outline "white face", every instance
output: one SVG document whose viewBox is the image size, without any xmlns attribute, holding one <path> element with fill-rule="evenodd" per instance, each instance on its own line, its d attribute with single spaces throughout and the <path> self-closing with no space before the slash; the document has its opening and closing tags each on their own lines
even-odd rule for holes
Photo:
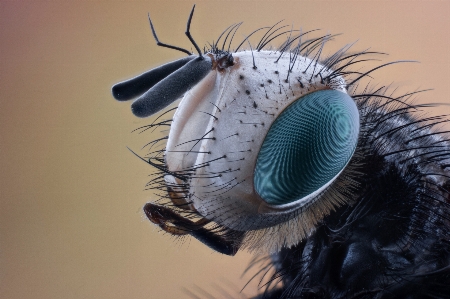
<svg viewBox="0 0 450 299">
<path fill-rule="evenodd" d="M 320 214 L 328 214 L 330 210 L 323 210 L 323 204 L 317 203 L 339 175 L 342 169 L 320 188 L 309 195 L 289 203 L 278 205 L 269 204 L 255 191 L 254 177 L 257 158 L 267 134 L 273 123 L 289 105 L 308 94 L 323 90 L 335 90 L 346 94 L 346 83 L 342 77 L 336 76 L 331 81 L 321 80 L 333 72 L 314 60 L 300 56 L 293 60 L 289 52 L 282 55 L 277 51 L 241 51 L 233 54 L 234 65 L 220 70 L 214 69 L 202 80 L 185 94 L 174 115 L 165 152 L 165 159 L 168 171 L 189 176 L 188 184 L 169 174 L 164 175 L 167 184 L 177 193 L 173 197 L 186 197 L 191 201 L 195 210 L 205 217 L 229 228 L 245 231 L 250 230 L 283 229 L 287 226 L 293 226 L 300 233 L 292 234 L 289 243 L 293 244 L 310 232 L 318 219 L 310 215 L 312 209 L 320 209 Z M 274 234 L 269 234 L 271 239 L 268 247 L 274 249 L 286 242 L 284 234 L 278 234 L 283 240 L 274 240 Z M 338 205 L 328 198 L 332 205 Z M 354 104 L 354 111 L 358 112 Z"/>
</svg>

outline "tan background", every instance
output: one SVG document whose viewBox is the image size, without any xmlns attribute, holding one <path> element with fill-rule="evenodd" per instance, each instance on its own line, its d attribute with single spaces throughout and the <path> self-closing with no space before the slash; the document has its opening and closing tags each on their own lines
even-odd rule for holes
<svg viewBox="0 0 450 299">
<path fill-rule="evenodd" d="M 150 168 L 132 155 L 125 147 L 137 148 L 146 141 L 130 131 L 149 122 L 132 117 L 128 103 L 115 102 L 110 95 L 110 88 L 113 83 L 184 55 L 178 52 L 155 47 L 147 21 L 147 12 L 151 12 L 161 40 L 188 48 L 192 48 L 184 34 L 186 20 L 193 1 L 0 1 L 0 6 L 0 247 L 0 298 L 184 298 L 183 287 L 203 286 L 215 294 L 220 294 L 215 283 L 237 291 L 244 285 L 239 275 L 247 265 L 251 255 L 241 253 L 232 258 L 215 253 L 195 240 L 175 241 L 171 237 L 161 234 L 142 217 L 141 206 L 152 198 L 152 192 L 143 191 Z M 450 83 L 450 1 L 217 1 L 198 1 L 192 29 L 193 36 L 201 45 L 216 38 L 221 31 L 233 22 L 246 21 L 236 36 L 240 39 L 256 27 L 270 25 L 281 19 L 303 29 L 322 28 L 324 32 L 343 33 L 329 49 L 360 39 L 355 49 L 371 48 L 390 53 L 384 60 L 411 59 L 420 60 L 420 64 L 399 65 L 373 73 L 379 83 L 389 84 L 394 81 L 406 91 L 422 88 L 436 89 L 420 96 L 421 101 L 449 103 Z"/>
</svg>

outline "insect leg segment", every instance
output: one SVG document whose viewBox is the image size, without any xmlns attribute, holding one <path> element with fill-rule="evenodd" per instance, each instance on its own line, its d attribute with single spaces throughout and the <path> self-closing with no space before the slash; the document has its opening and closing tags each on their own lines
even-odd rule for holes
<svg viewBox="0 0 450 299">
<path fill-rule="evenodd" d="M 143 208 L 146 215 L 151 222 L 159 226 L 163 230 L 173 235 L 179 236 L 188 234 L 194 237 L 212 249 L 224 254 L 231 255 L 235 255 L 239 248 L 243 237 L 243 233 L 229 230 L 226 231 L 222 230 L 215 232 L 214 229 L 206 228 L 204 227 L 211 221 L 203 217 L 194 222 L 187 218 L 180 215 L 171 209 L 152 203 L 147 203 Z"/>
</svg>

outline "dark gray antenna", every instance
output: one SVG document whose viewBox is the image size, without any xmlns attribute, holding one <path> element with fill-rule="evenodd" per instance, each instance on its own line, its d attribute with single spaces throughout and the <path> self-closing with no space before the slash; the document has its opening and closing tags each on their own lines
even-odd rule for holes
<svg viewBox="0 0 450 299">
<path fill-rule="evenodd" d="M 185 33 L 186 35 L 194 46 L 199 54 L 200 57 L 203 58 L 203 56 L 200 49 L 197 44 L 192 37 L 190 33 L 190 26 L 192 19 L 195 7 L 195 3 L 191 11 L 187 24 L 187 28 Z"/>
<path fill-rule="evenodd" d="M 183 48 L 178 47 L 170 45 L 160 42 L 157 36 L 153 25 L 150 16 L 149 12 L 148 14 L 148 17 L 152 33 L 153 33 L 154 38 L 156 41 L 158 46 L 164 47 L 180 51 L 185 53 L 189 55 L 191 55 L 193 54 L 189 51 Z"/>
</svg>

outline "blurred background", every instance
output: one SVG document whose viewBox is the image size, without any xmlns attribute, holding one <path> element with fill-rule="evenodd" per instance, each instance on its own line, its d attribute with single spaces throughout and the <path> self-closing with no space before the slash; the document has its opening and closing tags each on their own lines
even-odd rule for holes
<svg viewBox="0 0 450 299">
<path fill-rule="evenodd" d="M 155 199 L 151 191 L 144 191 L 151 168 L 131 154 L 126 147 L 137 149 L 153 138 L 130 132 L 135 128 L 149 123 L 150 119 L 137 119 L 131 115 L 129 103 L 116 102 L 110 94 L 110 88 L 115 83 L 167 62 L 185 56 L 179 52 L 157 47 L 150 32 L 147 16 L 149 11 L 161 41 L 190 49 L 191 45 L 184 35 L 187 18 L 194 1 L 10 1 L 0 0 L 0 274 L 0 298 L 188 298 L 185 288 L 198 292 L 197 285 L 218 297 L 223 296 L 218 285 L 237 295 L 251 275 L 240 277 L 252 256 L 244 251 L 231 258 L 214 252 L 194 239 L 177 240 L 161 233 L 144 218 L 140 208 L 147 202 Z M 237 41 L 257 27 L 271 25 L 280 20 L 306 30 L 320 28 L 323 32 L 344 33 L 326 47 L 326 53 L 358 39 L 353 49 L 370 49 L 389 53 L 384 62 L 402 59 L 418 60 L 421 64 L 401 64 L 382 69 L 372 74 L 377 83 L 398 85 L 404 92 L 431 87 L 435 90 L 420 95 L 420 102 L 450 103 L 450 1 L 223 1 L 217 1 L 198 1 L 191 29 L 192 35 L 200 45 L 213 41 L 230 24 L 245 21 L 236 35 Z M 256 292 L 253 285 L 243 290 L 242 298 Z M 450 112 L 446 106 L 434 110 L 438 114 Z"/>
</svg>

